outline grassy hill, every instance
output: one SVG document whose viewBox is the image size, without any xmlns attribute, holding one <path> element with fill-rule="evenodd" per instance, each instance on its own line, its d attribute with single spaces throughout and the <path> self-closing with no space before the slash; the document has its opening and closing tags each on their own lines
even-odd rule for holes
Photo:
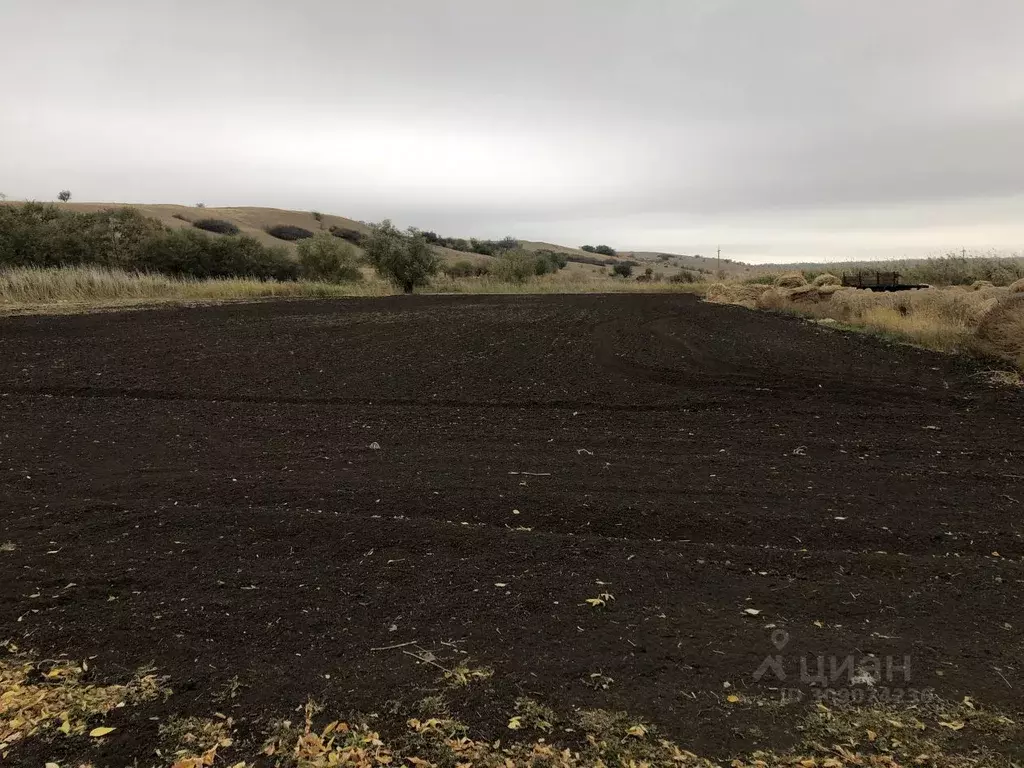
<svg viewBox="0 0 1024 768">
<path fill-rule="evenodd" d="M 683 270 L 699 273 L 710 279 L 718 279 L 719 271 L 724 272 L 725 279 L 741 279 L 768 271 L 765 266 L 754 266 L 728 259 L 722 259 L 720 263 L 717 258 L 700 255 L 687 255 L 664 252 L 631 251 L 618 253 L 619 258 L 633 260 L 669 275 Z"/>
<path fill-rule="evenodd" d="M 335 227 L 369 233 L 370 228 L 366 223 L 341 216 L 323 213 L 321 221 L 317 221 L 312 212 L 262 207 L 200 207 L 169 204 L 141 204 L 102 202 L 54 202 L 55 206 L 71 211 L 88 212 L 131 206 L 144 215 L 156 219 L 171 228 L 190 228 L 193 222 L 203 219 L 217 219 L 229 222 L 237 226 L 242 234 L 251 236 L 268 246 L 282 246 L 294 252 L 295 243 L 278 239 L 267 233 L 268 228 L 280 225 L 298 226 L 314 232 Z M 521 241 L 522 248 L 532 251 L 548 250 L 565 253 L 572 257 L 594 257 L 578 248 L 537 241 Z M 436 250 L 447 263 L 466 260 L 476 263 L 489 261 L 493 257 L 435 246 Z M 574 271 L 600 272 L 603 268 L 593 265 L 570 262 L 567 268 Z M 19 204 L 16 200 L 5 204 Z M 619 259 L 627 258 L 620 254 Z"/>
</svg>

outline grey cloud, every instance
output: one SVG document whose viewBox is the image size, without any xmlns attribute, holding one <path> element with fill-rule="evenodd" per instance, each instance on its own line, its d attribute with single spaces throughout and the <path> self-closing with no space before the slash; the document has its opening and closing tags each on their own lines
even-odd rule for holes
<svg viewBox="0 0 1024 768">
<path fill-rule="evenodd" d="M 364 218 L 391 218 L 454 233 L 489 235 L 525 231 L 554 240 L 594 233 L 626 247 L 674 235 L 660 247 L 691 251 L 692 239 L 718 227 L 724 242 L 776 211 L 785 211 L 795 250 L 811 230 L 820 235 L 821 212 L 892 208 L 919 213 L 905 228 L 928 227 L 927 206 L 959 204 L 953 217 L 980 246 L 1012 247 L 1024 241 L 1024 218 L 1017 204 L 995 205 L 1004 219 L 979 230 L 980 201 L 1016 200 L 1024 190 L 1024 6 L 1017 0 L 776 1 L 714 0 L 534 0 L 506 3 L 471 0 L 328 2 L 94 0 L 89 3 L 0 0 L 0 33 L 7 78 L 0 122 L 0 189 L 10 195 L 45 198 L 70 185 L 78 198 L 315 207 Z M 833 248 L 845 250 L 858 217 L 833 222 Z M 780 245 L 761 244 L 765 258 L 775 258 Z"/>
</svg>

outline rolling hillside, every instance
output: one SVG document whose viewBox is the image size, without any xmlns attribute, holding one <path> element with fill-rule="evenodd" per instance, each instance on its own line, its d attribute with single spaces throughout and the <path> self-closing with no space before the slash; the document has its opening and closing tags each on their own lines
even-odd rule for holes
<svg viewBox="0 0 1024 768">
<path fill-rule="evenodd" d="M 340 216 L 324 213 L 319 223 L 311 212 L 259 207 L 199 207 L 168 204 L 143 204 L 76 202 L 63 203 L 55 202 L 56 206 L 73 211 L 90 212 L 130 205 L 145 215 L 156 219 L 173 228 L 189 228 L 194 221 L 206 218 L 225 220 L 235 224 L 242 233 L 253 237 L 268 246 L 282 246 L 294 251 L 295 243 L 280 240 L 268 234 L 265 229 L 278 225 L 298 226 L 313 231 L 328 230 L 333 226 L 367 233 L 371 230 L 366 223 Z M 594 257 L 577 248 L 537 241 L 522 241 L 522 247 L 530 251 L 550 250 L 578 257 Z M 477 262 L 490 260 L 489 256 L 434 246 L 446 262 L 465 260 Z M 601 267 L 571 262 L 568 268 L 600 272 Z M 18 204 L 15 200 L 6 204 Z"/>
</svg>

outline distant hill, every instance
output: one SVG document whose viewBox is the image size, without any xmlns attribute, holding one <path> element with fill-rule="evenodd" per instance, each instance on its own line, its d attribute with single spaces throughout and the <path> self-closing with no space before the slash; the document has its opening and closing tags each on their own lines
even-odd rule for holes
<svg viewBox="0 0 1024 768">
<path fill-rule="evenodd" d="M 367 233 L 371 230 L 365 222 L 323 212 L 322 220 L 318 222 L 312 212 L 260 207 L 200 207 L 169 204 L 144 204 L 81 202 L 58 203 L 54 205 L 67 209 L 85 212 L 130 206 L 172 228 L 188 228 L 195 221 L 205 218 L 221 219 L 233 223 L 244 234 L 254 237 L 263 244 L 281 246 L 294 251 L 295 243 L 277 239 L 266 232 L 268 228 L 278 225 L 298 226 L 314 232 L 335 227 Z M 769 271 L 778 271 L 790 265 L 766 265 L 754 266 L 722 258 L 720 265 L 715 257 L 644 251 L 620 251 L 613 257 L 587 252 L 578 247 L 546 242 L 522 240 L 520 246 L 529 251 L 548 250 L 566 254 L 570 259 L 569 269 L 592 271 L 606 270 L 606 262 L 633 261 L 668 276 L 684 270 L 700 274 L 707 279 L 717 279 L 720 269 L 729 279 L 740 279 Z M 479 262 L 493 258 L 485 255 L 435 246 L 435 250 L 448 262 L 464 260 Z M 15 200 L 6 204 L 17 204 Z"/>
<path fill-rule="evenodd" d="M 93 212 L 111 208 L 132 207 L 144 215 L 156 219 L 171 228 L 189 228 L 194 221 L 207 218 L 225 220 L 237 226 L 242 234 L 252 236 L 265 245 L 282 246 L 293 251 L 296 243 L 280 240 L 265 232 L 268 228 L 279 225 L 297 226 L 314 232 L 322 230 L 329 231 L 332 226 L 367 233 L 371 230 L 366 223 L 336 215 L 324 213 L 319 223 L 312 212 L 260 207 L 200 207 L 169 204 L 147 204 L 84 202 L 54 203 L 58 207 L 74 211 Z M 577 248 L 542 242 L 521 241 L 522 248 L 533 251 L 548 250 L 565 253 L 571 257 L 585 257 L 589 255 Z M 434 246 L 436 250 L 446 262 L 465 260 L 477 262 L 490 260 L 489 256 Z M 570 268 L 596 270 L 600 267 L 570 262 Z M 5 204 L 18 204 L 17 200 Z"/>
<path fill-rule="evenodd" d="M 689 255 L 661 252 L 637 251 L 619 251 L 618 258 L 633 260 L 670 274 L 684 270 L 699 273 L 714 280 L 721 271 L 725 273 L 725 277 L 733 279 L 749 276 L 766 271 L 765 266 L 755 266 L 727 259 L 721 259 L 700 255 Z"/>
</svg>

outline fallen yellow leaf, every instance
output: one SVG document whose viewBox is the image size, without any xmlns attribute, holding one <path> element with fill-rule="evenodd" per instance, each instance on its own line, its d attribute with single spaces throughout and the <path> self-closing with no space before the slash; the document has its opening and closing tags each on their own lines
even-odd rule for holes
<svg viewBox="0 0 1024 768">
<path fill-rule="evenodd" d="M 109 734 L 116 729 L 112 727 L 98 727 L 93 729 L 89 732 L 89 736 L 93 738 L 99 738 Z"/>
<path fill-rule="evenodd" d="M 727 697 L 727 701 L 730 703 L 736 703 L 740 701 L 740 699 L 738 695 L 732 694 Z"/>
</svg>

